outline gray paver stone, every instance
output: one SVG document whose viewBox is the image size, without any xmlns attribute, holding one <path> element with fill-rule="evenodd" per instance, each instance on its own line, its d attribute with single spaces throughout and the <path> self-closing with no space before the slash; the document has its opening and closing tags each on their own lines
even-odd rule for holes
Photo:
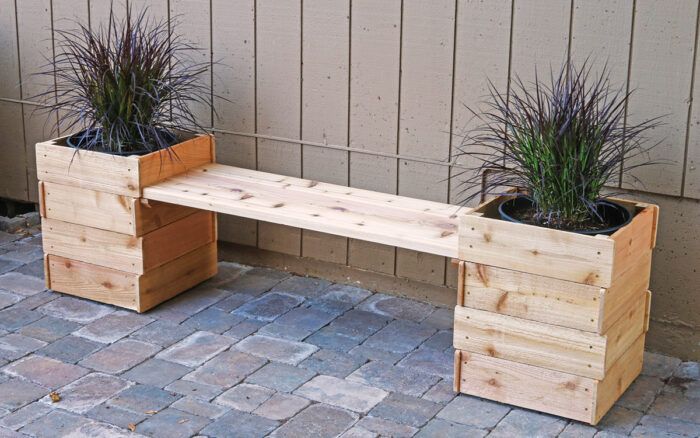
<svg viewBox="0 0 700 438">
<path fill-rule="evenodd" d="M 340 378 L 344 378 L 364 364 L 367 360 L 327 349 L 321 349 L 299 364 L 299 366 L 316 372 L 320 374 L 328 375 Z"/>
<path fill-rule="evenodd" d="M 564 429 L 558 437 L 559 438 L 592 438 L 597 432 L 596 428 L 582 423 L 574 422 L 570 422 Z"/>
<path fill-rule="evenodd" d="M 47 342 L 53 342 L 73 332 L 81 327 L 78 323 L 62 319 L 47 316 L 20 329 L 18 333 Z"/>
<path fill-rule="evenodd" d="M 440 438 L 449 437 L 472 438 L 480 438 L 485 436 L 488 434 L 488 430 L 480 429 L 465 425 L 452 422 L 437 418 L 433 419 L 415 435 L 415 437 L 422 438 Z"/>
<path fill-rule="evenodd" d="M 132 384 L 117 377 L 101 373 L 92 373 L 60 389 L 60 408 L 66 410 L 76 413 L 81 414 L 85 413 L 113 396 L 123 390 L 127 389 Z M 53 407 L 57 407 L 47 395 L 41 401 L 46 404 Z"/>
<path fill-rule="evenodd" d="M 613 406 L 601 420 L 598 424 L 597 427 L 602 430 L 623 434 L 629 434 L 639 421 L 642 416 L 641 412 L 619 406 Z"/>
<path fill-rule="evenodd" d="M 260 335 L 256 335 L 244 339 L 235 345 L 235 348 L 253 355 L 265 358 L 274 361 L 285 363 L 292 365 L 296 365 L 318 350 L 318 347 L 311 344 L 294 341 L 279 339 Z"/>
<path fill-rule="evenodd" d="M 110 313 L 115 312 L 113 307 L 86 300 L 66 296 L 62 296 L 39 307 L 38 310 L 47 315 L 69 320 L 83 324 L 86 324 L 103 317 Z"/>
<path fill-rule="evenodd" d="M 291 392 L 310 379 L 315 376 L 315 372 L 306 369 L 300 368 L 277 362 L 270 362 L 246 378 L 246 382 L 270 388 L 280 392 Z"/>
<path fill-rule="evenodd" d="M 253 438 L 268 436 L 267 435 L 279 426 L 279 422 L 262 417 L 257 415 L 235 410 L 231 410 L 202 430 L 201 433 L 211 438 L 229 438 L 231 435 L 231 431 L 236 431 L 240 437 Z"/>
<path fill-rule="evenodd" d="M 7 415 L 0 419 L 0 426 L 13 430 L 17 430 L 51 411 L 51 408 L 42 403 L 34 402 L 19 409 Z"/>
<path fill-rule="evenodd" d="M 149 436 L 175 438 L 186 438 L 194 435 L 210 422 L 208 419 L 178 410 L 173 408 L 169 408 L 153 415 L 137 426 L 136 431 Z"/>
<path fill-rule="evenodd" d="M 366 413 L 387 396 L 387 392 L 377 388 L 329 376 L 318 376 L 300 387 L 295 394 L 320 402 L 357 412 Z"/>
<path fill-rule="evenodd" d="M 18 379 L 10 379 L 0 383 L 0 408 L 15 410 L 32 402 L 47 394 L 48 390 L 38 385 Z"/>
<path fill-rule="evenodd" d="M 399 393 L 392 393 L 370 411 L 369 415 L 393 421 L 397 423 L 406 424 L 415 427 L 421 427 L 437 414 L 441 410 L 443 406 L 423 399 L 410 396 Z"/>
<path fill-rule="evenodd" d="M 693 423 L 681 420 L 653 415 L 645 415 L 640 419 L 640 424 L 647 432 L 651 432 L 647 436 L 654 437 L 652 436 L 661 435 L 665 433 L 670 433 L 688 437 L 700 436 L 700 427 L 697 423 Z"/>
<path fill-rule="evenodd" d="M 343 284 L 333 284 L 324 290 L 324 293 L 319 298 L 321 299 L 347 302 L 355 306 L 373 294 L 371 291 L 355 286 Z"/>
<path fill-rule="evenodd" d="M 32 338 L 15 333 L 10 333 L 0 338 L 0 358 L 12 361 L 22 357 L 47 345 L 45 342 Z"/>
<path fill-rule="evenodd" d="M 84 425 L 90 422 L 90 420 L 70 413 L 55 410 L 40 418 L 20 429 L 20 432 L 39 437 L 48 437 L 67 436 L 72 432 Z"/>
<path fill-rule="evenodd" d="M 162 388 L 193 370 L 192 369 L 179 364 L 158 359 L 150 359 L 133 368 L 124 374 L 123 377 L 129 380 L 144 384 L 148 384 Z"/>
<path fill-rule="evenodd" d="M 381 418 L 369 416 L 366 416 L 357 423 L 358 426 L 378 434 L 381 437 L 387 437 L 406 438 L 411 437 L 418 432 L 418 428 L 404 424 L 397 423 L 393 421 Z"/>
<path fill-rule="evenodd" d="M 325 279 L 292 275 L 282 281 L 272 288 L 271 292 L 280 292 L 289 293 L 306 297 L 313 298 L 317 297 L 325 291 L 331 283 Z"/>
<path fill-rule="evenodd" d="M 244 318 L 240 316 L 234 315 L 226 311 L 210 307 L 196 314 L 185 321 L 182 324 L 186 326 L 191 327 L 199 331 L 206 331 L 220 334 L 228 330 L 235 325 L 241 322 Z"/>
<path fill-rule="evenodd" d="M 120 310 L 105 316 L 88 324 L 74 334 L 97 342 L 106 343 L 112 343 L 126 336 L 153 321 L 151 318 L 131 312 Z"/>
<path fill-rule="evenodd" d="M 272 420 L 285 420 L 292 417 L 300 411 L 310 404 L 310 400 L 290 394 L 276 393 L 270 398 L 257 408 L 254 412 L 256 414 Z"/>
<path fill-rule="evenodd" d="M 504 405 L 490 401 L 468 396 L 460 395 L 454 399 L 441 411 L 437 415 L 438 418 L 482 429 L 496 426 L 509 412 L 510 408 Z"/>
<path fill-rule="evenodd" d="M 0 309 L 3 309 L 12 305 L 18 302 L 24 298 L 19 295 L 9 292 L 0 290 Z"/>
<path fill-rule="evenodd" d="M 434 402 L 444 404 L 448 403 L 456 397 L 453 387 L 452 381 L 442 380 L 436 384 L 422 396 L 425 399 Z"/>
<path fill-rule="evenodd" d="M 419 322 L 423 320 L 436 309 L 430 304 L 404 298 L 382 294 L 375 294 L 363 302 L 358 308 L 364 310 L 398 319 Z"/>
<path fill-rule="evenodd" d="M 653 415 L 664 416 L 671 418 L 687 421 L 700 424 L 700 404 L 697 399 L 687 398 L 677 394 L 669 393 L 662 393 L 656 399 L 648 413 Z"/>
<path fill-rule="evenodd" d="M 207 332 L 196 332 L 168 348 L 157 355 L 157 358 L 181 364 L 186 366 L 193 367 L 201 364 L 228 348 L 233 343 L 230 338 L 216 334 Z"/>
<path fill-rule="evenodd" d="M 542 437 L 556 437 L 565 427 L 568 422 L 560 418 L 532 411 L 527 411 L 519 409 L 513 409 L 496 427 L 489 436 L 508 438 L 515 436 Z"/>
<path fill-rule="evenodd" d="M 339 435 L 350 427 L 357 419 L 357 415 L 351 412 L 331 406 L 320 404 L 310 406 L 294 417 L 273 433 L 272 436 L 281 438 L 285 437 L 292 438 L 303 436 L 323 438 L 326 437 L 334 437 Z"/>
<path fill-rule="evenodd" d="M 41 279 L 16 272 L 10 272 L 0 275 L 0 289 L 2 289 L 25 296 L 31 296 L 46 290 L 45 283 Z"/>
<path fill-rule="evenodd" d="M 681 362 L 679 359 L 665 355 L 649 352 L 645 352 L 642 373 L 642 375 L 664 378 L 670 377 Z"/>
<path fill-rule="evenodd" d="M 160 350 L 159 346 L 131 339 L 123 339 L 115 343 L 110 345 L 92 354 L 78 363 L 83 366 L 107 373 L 117 374 L 129 369 L 150 357 Z"/>
<path fill-rule="evenodd" d="M 244 383 L 242 383 L 228 390 L 215 399 L 215 403 L 226 406 L 240 411 L 251 412 L 258 408 L 261 404 L 270 398 L 274 394 L 273 390 L 261 386 Z"/>
<path fill-rule="evenodd" d="M 167 391 L 207 401 L 211 400 L 220 394 L 223 390 L 223 388 L 216 386 L 192 381 L 182 380 L 176 380 L 165 388 Z"/>
<path fill-rule="evenodd" d="M 88 373 L 88 370 L 78 366 L 64 363 L 54 359 L 41 356 L 29 356 L 13 363 L 4 368 L 4 372 L 8 374 L 26 379 L 45 387 L 52 389 L 56 389 L 74 381 Z"/>
<path fill-rule="evenodd" d="M 219 386 L 223 388 L 228 388 L 238 383 L 251 373 L 263 366 L 267 362 L 263 359 L 240 351 L 232 350 L 220 354 L 199 368 L 184 377 L 184 380 L 188 380 L 206 384 Z"/>
<path fill-rule="evenodd" d="M 271 322 L 303 302 L 304 298 L 300 296 L 286 293 L 275 292 L 266 294 L 261 297 L 244 304 L 232 312 L 234 315 L 238 315 L 247 318 L 267 322 Z"/>
<path fill-rule="evenodd" d="M 398 353 L 407 353 L 411 351 L 435 333 L 435 329 L 423 326 L 414 322 L 403 320 L 396 320 L 391 323 L 367 339 L 364 344 L 369 347 L 386 350 Z"/>
<path fill-rule="evenodd" d="M 453 351 L 440 351 L 427 348 L 421 348 L 412 352 L 397 364 L 400 367 L 405 367 L 425 373 L 435 375 L 444 378 L 449 378 L 453 377 L 454 367 L 453 361 L 454 355 Z"/>
<path fill-rule="evenodd" d="M 69 363 L 76 363 L 104 346 L 105 345 L 99 343 L 75 336 L 69 335 L 54 342 L 37 351 L 38 354 L 50 357 Z"/>
<path fill-rule="evenodd" d="M 135 413 L 113 406 L 105 404 L 101 404 L 87 412 L 85 415 L 94 419 L 121 427 L 125 429 L 131 424 L 137 424 L 146 419 L 148 415 L 144 413 Z"/>
<path fill-rule="evenodd" d="M 215 419 L 219 417 L 229 410 L 227 407 L 207 402 L 203 400 L 192 397 L 185 397 L 178 400 L 170 406 L 181 411 L 202 417 L 211 419 Z"/>
<path fill-rule="evenodd" d="M 168 347 L 193 333 L 195 330 L 192 328 L 170 322 L 170 321 L 157 320 L 133 333 L 130 338 L 132 338 L 158 345 L 164 348 Z"/>
<path fill-rule="evenodd" d="M 170 405 L 180 397 L 172 393 L 150 385 L 137 384 L 122 391 L 108 402 L 109 405 L 113 406 L 136 413 L 147 413 L 150 411 L 159 411 Z"/>
<path fill-rule="evenodd" d="M 348 376 L 348 380 L 359 382 L 363 384 L 380 388 L 394 392 L 400 392 L 409 395 L 419 397 L 439 381 L 438 377 L 422 373 L 409 368 L 394 366 L 388 363 L 379 361 L 373 361 L 366 364 Z"/>
<path fill-rule="evenodd" d="M 635 380 L 616 403 L 617 405 L 640 411 L 646 411 L 651 405 L 656 397 L 661 391 L 664 385 L 663 381 L 657 377 L 647 376 L 642 375 L 636 378 Z"/>
<path fill-rule="evenodd" d="M 44 316 L 40 313 L 32 310 L 16 307 L 11 307 L 0 311 L 0 328 L 9 331 L 13 331 L 19 329 L 39 319 Z"/>
</svg>

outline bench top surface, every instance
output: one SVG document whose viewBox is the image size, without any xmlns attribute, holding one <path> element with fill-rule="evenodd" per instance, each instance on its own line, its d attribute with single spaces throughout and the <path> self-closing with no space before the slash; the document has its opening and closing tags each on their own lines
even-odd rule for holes
<svg viewBox="0 0 700 438">
<path fill-rule="evenodd" d="M 458 216 L 466 213 L 468 209 L 452 205 L 342 186 L 218 164 L 207 164 L 143 189 L 143 198 L 181 205 L 353 238 L 454 258 L 458 252 Z"/>
</svg>

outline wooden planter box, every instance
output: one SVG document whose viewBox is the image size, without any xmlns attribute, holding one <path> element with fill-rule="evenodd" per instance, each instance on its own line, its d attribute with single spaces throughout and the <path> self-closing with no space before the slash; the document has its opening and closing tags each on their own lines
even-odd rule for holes
<svg viewBox="0 0 700 438">
<path fill-rule="evenodd" d="M 37 144 L 36 149 L 47 287 L 53 290 L 131 309 L 142 312 L 215 275 L 217 270 L 216 245 L 216 214 L 191 208 L 141 199 L 141 189 L 194 167 L 214 161 L 214 138 L 207 135 L 200 135 L 165 150 L 141 156 L 118 156 L 92 151 L 77 151 L 66 146 L 63 138 Z"/>
<path fill-rule="evenodd" d="M 497 218 L 497 209 L 502 197 L 483 204 L 462 218 L 459 231 L 459 280 L 454 332 L 456 391 L 596 424 L 641 371 L 645 334 L 647 330 L 651 295 L 648 290 L 652 251 L 655 244 L 658 208 L 653 205 L 617 200 L 635 214 L 631 222 L 610 236 L 590 236 L 503 221 Z"/>
</svg>

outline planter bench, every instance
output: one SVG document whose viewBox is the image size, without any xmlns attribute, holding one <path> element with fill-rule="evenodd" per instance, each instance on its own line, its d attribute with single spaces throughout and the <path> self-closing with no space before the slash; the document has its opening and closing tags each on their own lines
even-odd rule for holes
<svg viewBox="0 0 700 438">
<path fill-rule="evenodd" d="M 495 200 L 472 209 L 223 165 L 214 163 L 214 138 L 201 135 L 174 147 L 175 160 L 164 151 L 141 157 L 120 157 L 85 151 L 76 154 L 57 140 L 37 144 L 37 169 L 39 177 L 47 288 L 143 312 L 216 274 L 216 212 L 415 250 L 455 259 L 459 266 L 458 300 L 455 310 L 455 390 L 596 424 L 641 371 L 644 337 L 648 327 L 650 294 L 647 290 L 658 213 L 656 206 L 626 202 L 626 207 L 636 214 L 632 222 L 611 236 L 587 236 L 494 220 Z"/>
</svg>

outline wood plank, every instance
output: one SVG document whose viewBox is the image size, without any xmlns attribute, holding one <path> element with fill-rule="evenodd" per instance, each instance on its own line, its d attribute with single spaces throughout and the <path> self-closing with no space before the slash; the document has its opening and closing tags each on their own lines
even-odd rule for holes
<svg viewBox="0 0 700 438">
<path fill-rule="evenodd" d="M 593 333 L 516 318 L 499 314 L 457 306 L 455 310 L 454 347 L 463 350 L 577 375 L 594 379 L 602 379 L 605 374 L 606 338 Z"/>
<path fill-rule="evenodd" d="M 398 131 L 399 82 L 401 42 L 401 0 L 391 0 L 380 2 L 369 0 L 354 0 L 352 4 L 351 21 L 350 133 L 349 140 L 350 147 L 390 153 L 397 153 Z M 396 159 L 355 153 L 350 153 L 350 186 L 393 194 L 397 193 L 398 164 Z M 395 249 L 382 247 L 369 243 L 350 240 L 349 245 L 349 265 L 394 275 Z"/>
<path fill-rule="evenodd" d="M 203 2 L 199 0 L 169 0 L 170 10 L 170 16 L 174 18 L 171 23 L 171 29 L 176 35 L 180 35 L 196 49 L 187 53 L 192 62 L 207 67 L 207 71 L 197 77 L 197 83 L 208 90 L 212 90 L 211 64 L 212 60 L 211 53 L 211 2 Z M 203 128 L 212 126 L 213 114 L 211 104 L 211 96 L 204 96 L 205 102 L 192 101 L 187 104 L 198 122 Z"/>
<path fill-rule="evenodd" d="M 633 169 L 630 175 L 623 178 L 623 188 L 635 187 L 640 190 L 671 195 L 680 195 L 682 187 L 685 142 L 691 93 L 691 83 L 696 39 L 695 35 L 698 3 L 691 0 L 681 0 L 673 2 L 659 2 L 651 0 L 638 0 L 636 4 L 632 60 L 630 67 L 630 87 L 635 90 L 629 101 L 630 112 L 627 124 L 634 124 L 646 119 L 665 115 L 662 125 L 647 134 L 650 146 L 660 142 L 650 153 L 631 158 L 624 164 L 633 166 L 649 159 L 662 161 L 667 163 Z M 636 183 L 633 177 L 639 178 L 642 183 Z M 669 83 L 678 85 L 669 88 Z"/>
<path fill-rule="evenodd" d="M 293 138 L 300 138 L 301 110 L 301 2 L 297 0 L 258 0 L 256 14 L 256 39 L 257 133 Z M 301 145 L 264 139 L 258 139 L 258 169 L 298 177 L 302 175 L 301 154 Z M 258 230 L 259 234 L 258 240 L 260 248 L 296 255 L 301 255 L 301 231 L 275 224 L 261 223 Z"/>
<path fill-rule="evenodd" d="M 612 283 L 614 241 L 606 237 L 592 237 L 569 232 L 503 221 L 473 214 L 462 216 L 459 229 L 460 239 L 459 258 L 485 265 L 494 266 L 586 284 L 607 287 Z"/>
<path fill-rule="evenodd" d="M 138 276 L 139 275 L 50 254 L 46 258 L 48 268 L 47 272 L 50 276 L 49 288 L 55 291 L 133 310 L 138 310 L 137 298 L 138 292 Z"/>
<path fill-rule="evenodd" d="M 218 269 L 217 260 L 217 243 L 214 241 L 203 246 L 146 273 L 139 278 L 139 291 L 138 312 L 144 312 L 177 295 L 216 275 Z"/>
<path fill-rule="evenodd" d="M 144 197 L 150 199 L 262 220 L 266 220 L 280 224 L 398 246 L 448 257 L 456 256 L 457 238 L 455 232 L 457 219 L 452 216 L 441 216 L 433 211 L 426 212 L 421 209 L 419 200 L 414 200 L 415 210 L 393 207 L 391 203 L 381 206 L 372 201 L 368 202 L 343 195 L 336 197 L 329 193 L 316 194 L 312 191 L 300 191 L 292 185 L 277 187 L 237 178 L 235 168 L 229 178 L 222 176 L 229 167 L 220 165 L 207 165 L 184 176 L 174 177 L 165 182 L 144 189 Z M 208 169 L 216 169 L 216 175 Z"/>
<path fill-rule="evenodd" d="M 139 171 L 139 183 L 141 188 L 154 184 L 174 175 L 185 173 L 197 167 L 215 161 L 215 141 L 214 136 L 203 134 L 183 141 L 165 150 L 162 150 L 138 157 Z"/>
<path fill-rule="evenodd" d="M 302 76 L 304 80 L 302 95 L 301 135 L 304 140 L 341 145 L 348 145 L 349 38 L 350 0 L 304 0 L 303 8 Z M 349 152 L 302 145 L 302 165 L 304 177 L 340 185 L 348 185 L 348 167 Z M 302 256 L 343 264 L 347 264 L 347 239 L 340 236 L 327 235 L 304 229 L 302 233 Z"/>
<path fill-rule="evenodd" d="M 18 41 L 20 61 L 21 99 L 32 100 L 36 96 L 50 88 L 53 84 L 44 77 L 40 78 L 34 75 L 39 71 L 45 70 L 46 60 L 52 58 L 53 52 L 53 42 L 51 28 L 51 0 L 28 0 L 15 3 L 17 8 L 17 22 L 22 24 L 18 30 Z M 35 154 L 35 144 L 52 137 L 57 119 L 41 111 L 37 112 L 34 105 L 23 105 L 23 118 L 27 173 L 27 184 L 29 201 L 38 202 L 37 181 L 37 170 Z"/>
<path fill-rule="evenodd" d="M 464 262 L 465 273 L 463 306 L 540 322 L 592 332 L 598 332 L 601 318 L 605 316 L 601 310 L 606 293 L 603 288 L 485 265 L 468 262 Z"/>
<path fill-rule="evenodd" d="M 212 213 L 203 211 L 188 216 L 140 237 L 103 230 L 46 218 L 42 219 L 42 234 L 45 253 L 136 274 L 140 274 L 170 261 L 192 250 L 215 240 L 215 227 Z"/>
<path fill-rule="evenodd" d="M 43 182 L 44 187 L 43 208 L 44 212 L 43 217 L 136 236 L 140 236 L 195 212 L 195 209 L 154 201 L 150 202 L 142 202 L 136 198 L 53 183 Z"/>
<path fill-rule="evenodd" d="M 630 304 L 623 315 L 612 325 L 605 335 L 607 347 L 606 346 L 605 369 L 608 371 L 639 337 L 645 333 L 647 290 L 637 290 L 633 295 L 635 298 Z"/>
<path fill-rule="evenodd" d="M 507 91 L 508 82 L 511 26 L 512 0 L 491 0 L 486 2 L 469 0 L 457 0 L 457 23 L 453 103 L 453 156 L 457 145 L 463 141 L 466 134 L 481 123 L 473 117 L 470 108 L 478 113 L 485 111 L 487 107 L 484 101 L 488 93 L 488 82 L 491 81 L 498 90 Z M 458 179 L 450 180 L 450 203 L 460 203 L 475 190 L 464 193 Z M 472 156 L 463 156 L 458 159 L 458 163 L 469 168 L 479 164 L 479 161 Z M 452 169 L 452 175 L 461 173 L 464 169 Z M 478 196 L 469 206 L 476 206 L 479 202 Z"/>
<path fill-rule="evenodd" d="M 596 402 L 591 420 L 586 420 L 594 425 L 598 423 L 612 406 L 622 395 L 635 379 L 641 372 L 643 364 L 645 335 L 643 333 L 618 360 L 609 370 L 604 379 L 597 385 L 594 395 Z"/>
<path fill-rule="evenodd" d="M 464 351 L 461 354 L 461 379 L 459 385 L 460 392 L 500 402 L 523 407 L 585 422 L 590 422 L 594 402 L 595 380 L 560 372 Z"/>
<path fill-rule="evenodd" d="M 239 132 L 256 132 L 255 87 L 255 0 L 212 0 L 212 49 L 215 62 L 213 66 L 213 90 L 215 95 L 222 98 L 213 100 L 218 114 L 214 119 L 214 128 Z M 217 159 L 220 163 L 253 169 L 257 168 L 257 140 L 254 138 L 221 133 L 217 133 Z M 220 240 L 252 246 L 257 246 L 257 222 L 249 219 L 221 214 L 218 218 Z"/>
<path fill-rule="evenodd" d="M 606 333 L 611 326 L 632 306 L 635 301 L 639 300 L 639 292 L 646 291 L 649 286 L 652 256 L 651 249 L 638 254 L 638 259 L 636 265 L 622 274 L 616 277 L 610 288 L 605 291 L 601 305 L 601 316 L 598 320 L 599 326 L 598 333 Z"/>
<path fill-rule="evenodd" d="M 450 156 L 453 54 L 454 48 L 455 0 L 421 0 L 404 3 L 401 55 L 401 78 L 398 152 L 403 155 L 448 161 Z M 406 160 L 399 160 L 398 193 L 404 196 L 443 202 L 448 201 L 448 167 Z M 446 260 L 439 256 L 416 253 L 409 250 L 397 249 L 396 275 L 416 280 L 444 285 Z"/>
<path fill-rule="evenodd" d="M 27 181 L 26 156 L 23 127 L 23 107 L 20 103 L 0 102 L 0 132 L 4 138 L 0 145 L 0 156 L 13 158 L 0 161 L 0 197 L 28 201 L 29 195 Z M 21 99 L 20 88 L 16 85 L 20 83 L 19 68 L 19 57 L 17 39 L 15 4 L 14 0 L 0 0 L 0 57 L 3 61 L 0 65 L 0 75 L 3 79 L 0 83 L 0 97 L 14 99 Z"/>
<path fill-rule="evenodd" d="M 551 70 L 558 71 L 568 55 L 569 33 L 569 27 L 571 12 L 571 2 L 558 0 L 520 0 L 514 3 L 515 8 L 513 12 L 511 79 L 519 77 L 526 85 L 534 80 L 536 68 L 540 75 L 546 77 Z"/>
</svg>

